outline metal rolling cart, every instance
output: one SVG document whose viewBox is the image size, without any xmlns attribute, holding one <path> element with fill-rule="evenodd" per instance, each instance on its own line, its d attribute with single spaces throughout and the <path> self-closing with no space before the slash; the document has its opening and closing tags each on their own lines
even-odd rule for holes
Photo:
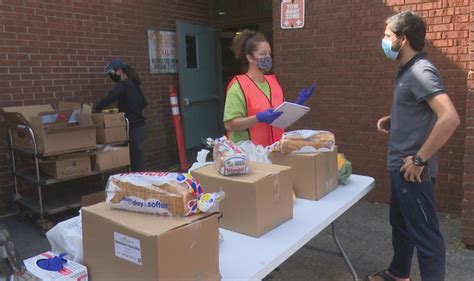
<svg viewBox="0 0 474 281">
<path fill-rule="evenodd" d="M 39 216 L 38 223 L 44 232 L 48 230 L 53 226 L 47 216 L 55 214 L 71 209 L 79 208 L 81 197 L 89 193 L 80 188 L 73 188 L 71 192 L 66 192 L 59 198 L 51 200 L 44 200 L 43 188 L 47 186 L 97 175 L 101 175 L 104 184 L 104 175 L 110 172 L 128 169 L 126 170 L 130 171 L 130 165 L 123 166 L 104 171 L 96 171 L 94 168 L 89 174 L 74 176 L 62 179 L 56 179 L 50 176 L 42 174 L 39 165 L 50 157 L 72 153 L 85 152 L 93 152 L 108 145 L 124 145 L 129 146 L 129 122 L 126 118 L 126 132 L 127 140 L 121 142 L 95 146 L 84 150 L 57 153 L 44 155 L 38 152 L 38 143 L 33 130 L 22 116 L 18 114 L 18 119 L 15 125 L 7 123 L 8 137 L 8 146 L 11 159 L 14 184 L 14 200 L 18 205 L 20 209 L 20 214 L 24 217 L 31 217 L 35 215 Z M 14 126 L 24 131 L 32 141 L 32 147 L 29 149 L 21 147 L 15 145 L 12 130 Z M 37 198 L 30 198 L 22 196 L 18 187 L 19 179 L 36 187 L 37 191 Z M 17 156 L 21 155 L 34 162 L 34 167 L 27 169 L 19 170 L 17 167 Z"/>
</svg>

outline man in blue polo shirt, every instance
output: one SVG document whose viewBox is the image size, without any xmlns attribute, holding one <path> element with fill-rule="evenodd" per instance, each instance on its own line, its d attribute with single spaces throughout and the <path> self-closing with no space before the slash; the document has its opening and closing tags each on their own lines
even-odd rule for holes
<svg viewBox="0 0 474 281">
<path fill-rule="evenodd" d="M 389 268 L 380 272 L 368 276 L 368 280 L 374 281 L 391 280 L 409 280 L 414 249 L 416 248 L 422 281 L 437 281 L 444 280 L 445 272 L 445 249 L 444 240 L 439 228 L 435 207 L 434 189 L 437 172 L 437 152 L 450 138 L 460 123 L 459 117 L 449 97 L 446 93 L 438 70 L 428 59 L 426 54 L 421 52 L 425 44 L 426 26 L 422 18 L 412 12 L 402 12 L 387 19 L 382 47 L 387 58 L 401 62 L 396 78 L 391 114 L 378 120 L 377 127 L 378 131 L 384 134 L 389 134 L 388 165 L 391 181 L 390 224 L 392 228 L 392 242 L 394 255 Z"/>
</svg>

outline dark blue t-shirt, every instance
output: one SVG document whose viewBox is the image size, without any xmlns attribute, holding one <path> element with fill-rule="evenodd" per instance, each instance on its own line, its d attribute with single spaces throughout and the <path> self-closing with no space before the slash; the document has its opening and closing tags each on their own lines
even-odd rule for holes
<svg viewBox="0 0 474 281">
<path fill-rule="evenodd" d="M 391 112 L 391 118 L 388 157 L 388 169 L 391 171 L 400 169 L 405 158 L 418 152 L 429 136 L 436 121 L 437 117 L 427 102 L 428 99 L 445 92 L 444 87 L 438 70 L 426 57 L 425 53 L 419 53 L 407 63 L 400 67 L 395 84 L 394 94 Z M 437 157 L 435 154 L 428 162 L 429 171 L 432 177 L 437 176 Z"/>
</svg>

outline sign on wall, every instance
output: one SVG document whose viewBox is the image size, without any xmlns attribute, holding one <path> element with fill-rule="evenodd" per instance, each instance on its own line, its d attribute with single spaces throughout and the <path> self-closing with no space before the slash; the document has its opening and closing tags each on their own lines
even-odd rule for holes
<svg viewBox="0 0 474 281">
<path fill-rule="evenodd" d="M 305 0 L 282 0 L 281 5 L 281 29 L 295 29 L 304 27 L 305 15 Z"/>
<path fill-rule="evenodd" d="M 151 73 L 177 73 L 177 66 L 176 43 L 176 32 L 154 30 L 152 29 L 147 29 L 148 41 L 149 56 L 150 70 Z"/>
</svg>

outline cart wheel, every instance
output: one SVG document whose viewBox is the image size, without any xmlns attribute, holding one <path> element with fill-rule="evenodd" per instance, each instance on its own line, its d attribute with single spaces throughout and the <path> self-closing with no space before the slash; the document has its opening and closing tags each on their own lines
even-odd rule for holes
<svg viewBox="0 0 474 281">
<path fill-rule="evenodd" d="M 19 211 L 17 215 L 16 220 L 19 222 L 25 222 L 31 220 L 32 217 L 29 211 L 24 208 L 19 208 Z"/>
<path fill-rule="evenodd" d="M 37 221 L 38 225 L 40 226 L 41 230 L 45 235 L 54 225 L 54 223 L 47 219 L 41 219 Z"/>
</svg>

